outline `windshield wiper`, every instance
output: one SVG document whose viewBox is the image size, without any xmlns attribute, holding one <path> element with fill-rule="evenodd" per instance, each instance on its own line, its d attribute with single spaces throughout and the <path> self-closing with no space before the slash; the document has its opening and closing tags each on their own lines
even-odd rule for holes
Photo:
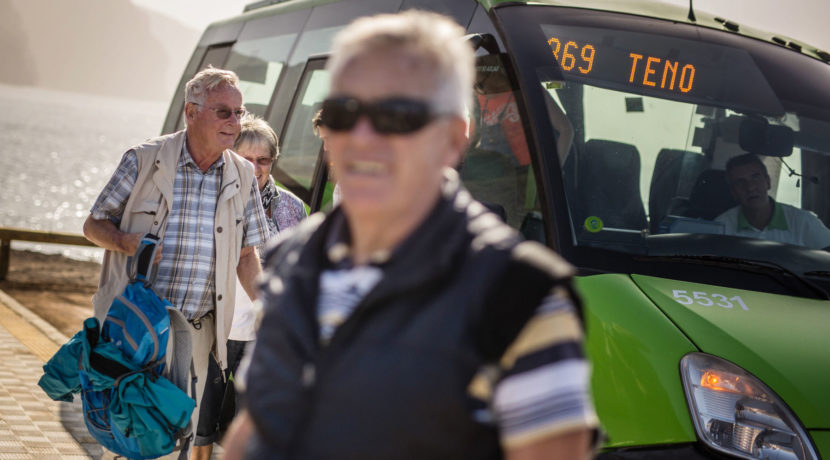
<svg viewBox="0 0 830 460">
<path fill-rule="evenodd" d="M 647 256 L 642 258 L 652 261 L 656 260 L 677 261 L 690 261 L 708 265 L 719 265 L 734 268 L 738 266 L 749 267 L 756 269 L 764 269 L 763 272 L 768 274 L 770 270 L 779 274 L 788 274 L 806 286 L 824 300 L 830 300 L 830 295 L 821 287 L 793 271 L 777 263 L 763 260 L 756 260 L 722 256 L 702 255 L 675 255 L 671 256 Z M 830 272 L 809 272 L 809 275 L 830 276 Z"/>
</svg>

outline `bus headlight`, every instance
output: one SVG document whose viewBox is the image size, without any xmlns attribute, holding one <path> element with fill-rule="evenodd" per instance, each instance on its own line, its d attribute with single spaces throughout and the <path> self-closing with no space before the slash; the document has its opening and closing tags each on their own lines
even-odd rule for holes
<svg viewBox="0 0 830 460">
<path fill-rule="evenodd" d="M 681 372 L 684 388 L 698 437 L 709 446 L 721 452 L 746 459 L 759 459 L 814 460 L 818 459 L 811 442 L 801 424 L 783 401 L 758 379 L 732 363 L 710 355 L 699 353 L 690 353 L 681 359 Z"/>
</svg>

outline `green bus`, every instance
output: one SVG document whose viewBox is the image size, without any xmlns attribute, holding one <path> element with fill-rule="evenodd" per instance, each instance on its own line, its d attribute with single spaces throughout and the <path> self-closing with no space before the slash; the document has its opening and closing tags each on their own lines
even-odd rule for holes
<svg viewBox="0 0 830 460">
<path fill-rule="evenodd" d="M 791 38 L 761 31 L 700 11 L 651 2 L 444 0 L 294 0 L 256 2 L 240 15 L 208 26 L 185 70 L 179 87 L 207 64 L 234 70 L 240 77 L 246 108 L 267 120 L 279 135 L 281 156 L 272 171 L 275 178 L 306 201 L 314 212 L 331 207 L 331 186 L 320 140 L 313 134 L 311 120 L 327 92 L 328 76 L 324 67 L 333 34 L 358 16 L 416 8 L 442 12 L 466 27 L 478 58 L 474 105 L 470 110 L 470 146 L 459 171 L 468 190 L 527 238 L 544 242 L 578 267 L 587 331 L 587 351 L 593 366 L 592 391 L 604 434 L 600 458 L 675 458 L 816 459 L 830 456 L 830 261 L 824 233 L 830 223 L 830 53 Z M 766 189 L 760 200 L 775 209 L 767 226 L 755 226 L 739 190 Z M 728 160 L 749 153 L 762 162 L 750 178 L 725 171 Z M 172 132 L 182 128 L 183 91 L 175 95 L 162 131 Z"/>
</svg>

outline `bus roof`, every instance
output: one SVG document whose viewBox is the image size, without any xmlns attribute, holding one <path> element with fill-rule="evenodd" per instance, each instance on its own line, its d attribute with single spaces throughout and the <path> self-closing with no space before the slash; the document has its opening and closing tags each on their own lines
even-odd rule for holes
<svg viewBox="0 0 830 460">
<path fill-rule="evenodd" d="M 598 10 L 622 13 L 661 19 L 727 31 L 737 34 L 773 43 L 790 48 L 817 59 L 830 63 L 830 50 L 821 50 L 814 46 L 787 36 L 766 31 L 742 24 L 736 21 L 699 10 L 690 11 L 690 7 L 683 7 L 658 1 L 638 0 L 629 0 L 622 2 L 618 0 L 550 0 L 521 1 L 509 0 L 478 0 L 482 5 L 488 8 L 507 3 L 523 3 L 531 5 L 551 5 L 555 6 Z"/>
<path fill-rule="evenodd" d="M 814 46 L 790 37 L 758 29 L 700 10 L 692 11 L 688 8 L 653 0 L 628 0 L 624 2 L 617 0 L 474 0 L 488 10 L 499 5 L 510 4 L 546 5 L 614 12 L 649 17 L 721 30 L 783 46 L 830 64 L 830 50 L 821 50 Z M 247 5 L 243 14 L 234 18 L 212 24 L 211 26 L 264 16 L 269 16 L 277 12 L 286 12 L 331 3 L 337 0 L 259 0 Z"/>
</svg>

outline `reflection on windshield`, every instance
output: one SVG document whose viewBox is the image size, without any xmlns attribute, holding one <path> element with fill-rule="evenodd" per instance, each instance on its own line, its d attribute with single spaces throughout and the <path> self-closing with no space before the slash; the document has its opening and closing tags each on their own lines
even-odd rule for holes
<svg viewBox="0 0 830 460">
<path fill-rule="evenodd" d="M 510 225 L 520 230 L 527 238 L 544 241 L 540 208 L 527 140 L 517 101 L 518 90 L 514 88 L 508 78 L 501 55 L 489 55 L 478 58 L 473 106 L 470 110 L 470 144 L 460 168 L 460 175 L 466 187 L 476 198 Z"/>
<path fill-rule="evenodd" d="M 625 251 L 648 252 L 648 236 L 663 234 L 718 234 L 760 239 L 818 249 L 830 247 L 829 213 L 830 187 L 830 143 L 815 142 L 821 132 L 830 130 L 830 124 L 799 118 L 795 113 L 774 119 L 754 114 L 740 113 L 724 108 L 663 99 L 601 88 L 570 81 L 541 80 L 540 84 L 553 105 L 563 107 L 575 131 L 574 141 L 561 166 L 576 244 L 595 245 Z M 551 123 L 561 123 L 551 116 Z"/>
</svg>

